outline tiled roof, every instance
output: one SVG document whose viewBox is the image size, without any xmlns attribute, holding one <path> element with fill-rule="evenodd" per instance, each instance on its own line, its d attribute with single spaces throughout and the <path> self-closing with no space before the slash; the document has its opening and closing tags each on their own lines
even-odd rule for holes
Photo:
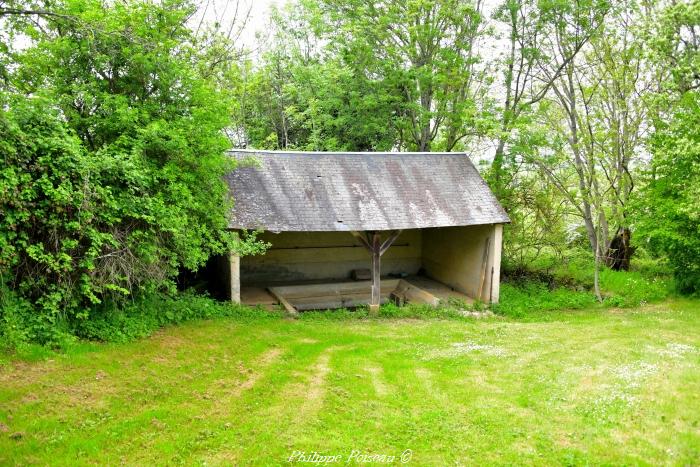
<svg viewBox="0 0 700 467">
<path fill-rule="evenodd" d="M 384 230 L 503 223 L 509 222 L 508 217 L 468 157 L 463 153 L 380 153 L 276 152 L 247 150 L 229 152 L 236 160 L 255 159 L 257 164 L 242 164 L 226 177 L 235 202 L 230 225 L 233 229 L 262 229 L 272 231 L 341 231 Z"/>
</svg>

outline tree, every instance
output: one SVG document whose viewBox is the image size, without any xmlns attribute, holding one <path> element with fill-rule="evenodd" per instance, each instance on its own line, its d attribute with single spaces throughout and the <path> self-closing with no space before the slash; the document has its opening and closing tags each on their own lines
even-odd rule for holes
<svg viewBox="0 0 700 467">
<path fill-rule="evenodd" d="M 548 96 L 555 81 L 560 78 L 565 69 L 587 44 L 594 35 L 607 7 L 606 3 L 577 2 L 572 4 L 526 0 L 507 0 L 496 9 L 494 18 L 506 27 L 507 50 L 501 63 L 503 78 L 503 87 L 502 91 L 503 105 L 500 111 L 499 132 L 497 136 L 496 149 L 489 176 L 492 188 L 508 208 L 508 179 L 515 180 L 509 169 L 517 165 L 516 159 L 519 155 L 508 146 L 522 147 L 516 140 L 523 134 L 531 131 L 527 126 L 536 104 Z M 566 33 L 566 48 L 552 48 L 551 37 L 563 37 L 560 33 Z M 568 24 L 578 30 L 567 32 L 564 27 Z M 541 73 L 545 68 L 548 73 Z"/>
<path fill-rule="evenodd" d="M 146 290 L 167 288 L 180 268 L 197 269 L 210 255 L 231 249 L 254 249 L 252 242 L 237 243 L 226 231 L 230 202 L 222 175 L 232 167 L 223 152 L 229 146 L 222 130 L 228 123 L 229 96 L 201 71 L 209 68 L 187 23 L 193 9 L 187 2 L 167 0 L 159 4 L 145 1 L 110 4 L 94 0 L 69 0 L 36 5 L 52 15 L 19 15 L 13 19 L 13 29 L 32 39 L 28 47 L 13 52 L 13 66 L 4 90 L 2 124 L 4 161 L 0 197 L 0 242 L 4 246 L 1 274 L 11 287 L 36 304 L 45 316 L 75 316 L 89 305 Z"/>
<path fill-rule="evenodd" d="M 674 272 L 680 290 L 687 293 L 698 293 L 700 289 L 700 125 L 700 29 L 700 2 L 692 0 L 670 5 L 660 11 L 653 19 L 651 30 L 647 43 L 653 60 L 657 64 L 661 85 L 653 103 L 653 117 L 654 132 L 651 138 L 652 163 L 643 188 L 637 199 L 639 210 L 637 218 L 640 235 L 646 238 L 656 252 L 667 255 Z"/>
<path fill-rule="evenodd" d="M 649 93 L 653 82 L 643 55 L 639 29 L 635 30 L 632 24 L 643 19 L 643 13 L 634 2 L 627 2 L 609 9 L 604 5 L 589 4 L 590 9 L 574 13 L 574 21 L 566 20 L 554 11 L 555 32 L 547 49 L 550 56 L 561 58 L 542 62 L 538 66 L 543 81 L 551 84 L 551 97 L 542 102 L 546 109 L 544 126 L 555 131 L 550 153 L 536 157 L 532 160 L 576 210 L 582 221 L 595 262 L 595 289 L 599 298 L 598 272 L 601 261 L 613 267 L 628 268 L 633 249 L 630 245 L 631 223 L 628 203 L 634 186 L 633 166 L 645 155 L 644 138 L 648 124 L 644 96 Z M 579 37 L 588 37 L 588 46 L 573 54 Z M 617 235 L 611 236 L 610 223 L 616 225 Z"/>
<path fill-rule="evenodd" d="M 491 104 L 487 94 L 490 81 L 477 52 L 477 43 L 488 34 L 482 13 L 482 1 L 468 2 L 456 0 L 391 0 L 379 2 L 367 2 L 358 0 L 329 1 L 325 0 L 306 0 L 302 4 L 312 17 L 312 22 L 334 55 L 341 58 L 344 64 L 352 69 L 355 77 L 375 77 L 383 83 L 389 94 L 400 98 L 395 108 L 393 119 L 398 130 L 397 148 L 430 152 L 436 145 L 442 150 L 450 151 L 457 147 L 468 137 L 482 134 L 491 124 L 487 110 Z"/>
<path fill-rule="evenodd" d="M 366 151 L 391 149 L 396 139 L 396 129 L 392 122 L 396 97 L 392 96 L 380 80 L 358 74 L 336 57 L 325 54 L 319 38 L 314 35 L 307 16 L 288 5 L 285 10 L 274 14 L 271 44 L 263 54 L 259 64 L 245 63 L 232 75 L 231 83 L 236 99 L 233 119 L 237 122 L 234 144 L 258 148 L 281 149 Z"/>
</svg>

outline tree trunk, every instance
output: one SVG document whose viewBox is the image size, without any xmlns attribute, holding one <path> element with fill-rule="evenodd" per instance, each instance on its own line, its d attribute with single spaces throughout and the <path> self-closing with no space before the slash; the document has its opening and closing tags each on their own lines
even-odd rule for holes
<svg viewBox="0 0 700 467">
<path fill-rule="evenodd" d="M 503 171 L 506 139 L 510 129 L 510 122 L 512 109 L 513 79 L 513 74 L 516 51 L 517 31 L 517 11 L 511 7 L 510 14 L 511 25 L 510 38 L 510 55 L 505 75 L 505 86 L 506 90 L 502 120 L 501 125 L 501 133 L 492 165 L 492 189 L 500 201 L 502 198 L 504 189 L 503 182 Z"/>
<path fill-rule="evenodd" d="M 628 271 L 630 267 L 631 258 L 634 252 L 635 248 L 631 246 L 631 232 L 629 228 L 625 227 L 620 227 L 608 246 L 606 256 L 606 265 L 611 269 L 619 271 L 621 270 Z"/>
<path fill-rule="evenodd" d="M 596 251 L 594 266 L 594 291 L 596 298 L 599 302 L 603 302 L 602 295 L 600 289 L 599 277 L 600 269 L 600 265 L 599 256 Z"/>
</svg>

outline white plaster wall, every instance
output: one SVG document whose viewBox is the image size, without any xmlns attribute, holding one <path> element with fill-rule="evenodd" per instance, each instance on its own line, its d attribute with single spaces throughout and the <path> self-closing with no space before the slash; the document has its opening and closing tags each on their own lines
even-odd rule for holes
<svg viewBox="0 0 700 467">
<path fill-rule="evenodd" d="M 241 282 L 248 283 L 293 281 L 331 279 L 348 279 L 353 269 L 371 268 L 371 259 L 367 250 L 348 232 L 284 232 L 277 234 L 266 232 L 261 235 L 261 239 L 273 245 L 264 255 L 242 257 L 240 261 Z M 421 266 L 422 230 L 404 230 L 382 257 L 381 264 L 382 275 L 401 273 L 416 274 Z"/>
<path fill-rule="evenodd" d="M 489 224 L 477 226 L 436 228 L 423 230 L 422 243 L 422 262 L 426 275 L 474 298 L 478 296 L 484 262 L 483 262 L 486 239 L 490 237 L 489 252 L 484 275 L 484 283 L 480 299 L 486 302 L 498 302 L 499 295 L 502 225 Z"/>
</svg>

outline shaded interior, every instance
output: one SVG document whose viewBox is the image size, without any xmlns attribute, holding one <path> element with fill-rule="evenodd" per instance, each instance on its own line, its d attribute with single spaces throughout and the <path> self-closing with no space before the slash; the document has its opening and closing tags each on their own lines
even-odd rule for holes
<svg viewBox="0 0 700 467">
<path fill-rule="evenodd" d="M 272 245 L 264 255 L 240 257 L 240 294 L 243 304 L 273 306 L 279 302 L 269 288 L 280 288 L 300 310 L 318 308 L 351 307 L 369 303 L 370 285 L 368 279 L 353 281 L 353 271 L 368 270 L 371 266 L 370 254 L 361 243 L 348 232 L 287 232 L 277 233 L 265 232 L 260 238 Z M 486 225 L 404 230 L 381 258 L 382 298 L 386 302 L 401 278 L 445 301 L 452 297 L 468 301 L 478 298 L 484 301 L 496 301 L 498 297 L 498 284 L 500 256 L 500 226 Z M 326 286 L 289 288 L 289 286 L 324 285 Z"/>
</svg>

